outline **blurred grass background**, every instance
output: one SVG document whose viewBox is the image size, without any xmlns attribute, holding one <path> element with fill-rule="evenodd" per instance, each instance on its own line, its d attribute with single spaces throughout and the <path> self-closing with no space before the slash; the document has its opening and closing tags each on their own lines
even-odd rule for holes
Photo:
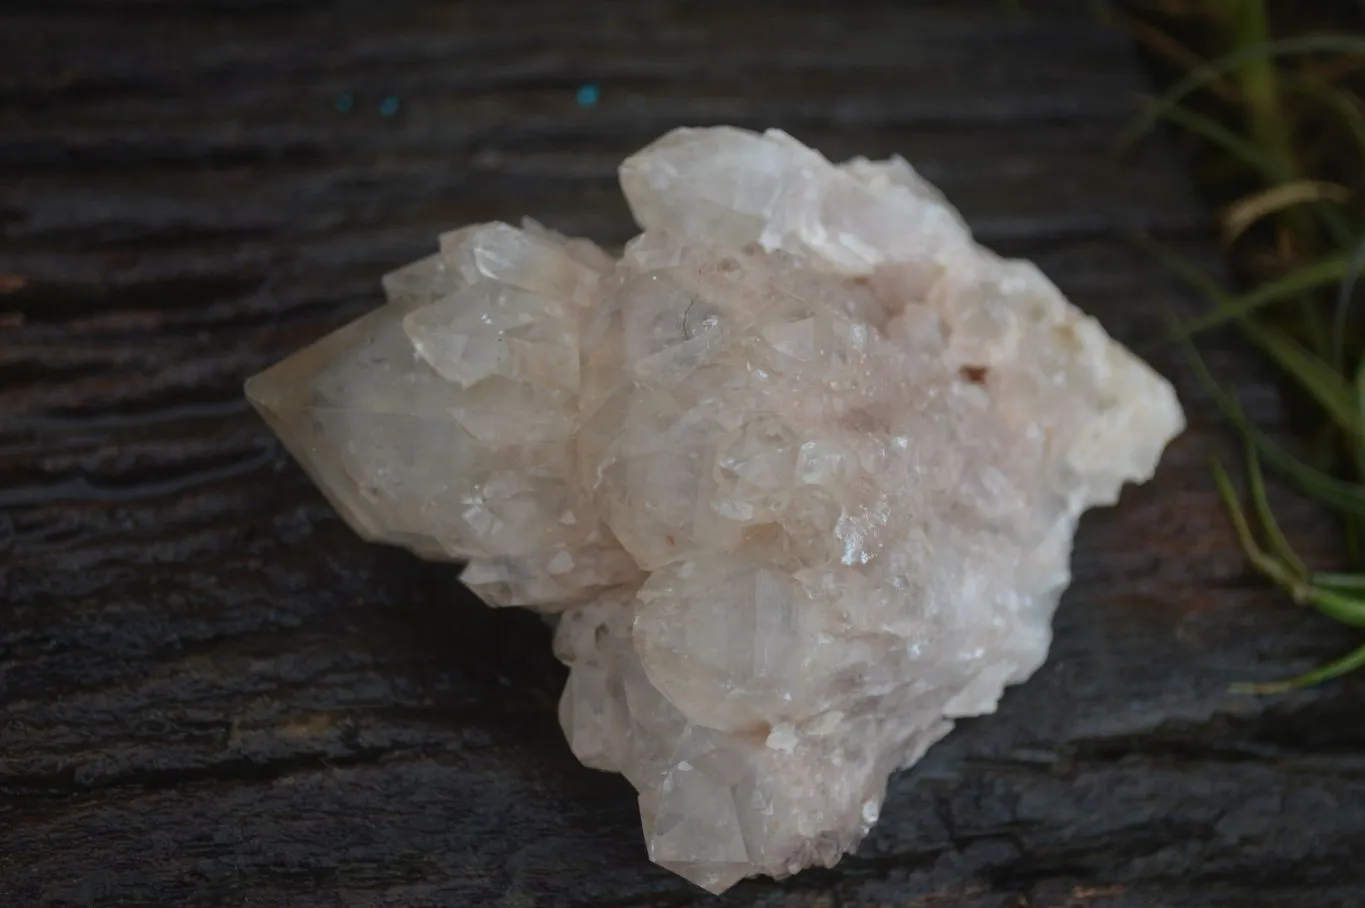
<svg viewBox="0 0 1365 908">
<path fill-rule="evenodd" d="M 1351 628 L 1365 628 L 1365 316 L 1357 291 L 1365 257 L 1365 6 L 1349 0 L 1128 0 L 1117 13 L 1148 56 L 1163 94 L 1149 100 L 1125 142 L 1136 142 L 1160 123 L 1180 138 L 1202 192 L 1217 213 L 1231 287 L 1156 246 L 1152 253 L 1203 294 L 1209 305 L 1203 314 L 1173 322 L 1175 335 L 1247 450 L 1245 501 L 1221 462 L 1211 468 L 1250 563 L 1298 604 L 1313 607 Z M 1276 442 L 1245 416 L 1233 388 L 1223 386 L 1198 355 L 1202 333 L 1223 326 L 1237 329 L 1281 370 L 1296 438 L 1290 446 Z M 1324 506 L 1342 525 L 1348 563 L 1323 570 L 1305 564 L 1278 527 L 1264 491 L 1263 466 Z M 1365 666 L 1364 644 L 1322 669 L 1280 683 L 1243 686 L 1248 693 L 1273 693 L 1326 681 Z"/>
</svg>

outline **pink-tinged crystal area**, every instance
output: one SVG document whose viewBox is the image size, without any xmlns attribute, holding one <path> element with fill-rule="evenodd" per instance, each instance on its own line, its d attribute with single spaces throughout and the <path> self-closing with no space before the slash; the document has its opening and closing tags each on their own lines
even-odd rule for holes
<svg viewBox="0 0 1365 908">
<path fill-rule="evenodd" d="M 571 749 L 588 766 L 621 773 L 636 787 L 649 857 L 714 893 L 756 873 L 778 877 L 839 861 L 876 823 L 889 773 L 913 763 L 961 717 L 992 712 L 1005 686 L 1026 680 L 1044 661 L 1079 513 L 1115 502 L 1124 482 L 1147 480 L 1184 419 L 1172 386 L 1069 303 L 1032 263 L 1004 260 L 977 245 L 954 209 L 903 160 L 832 163 L 784 133 L 715 128 L 676 130 L 622 163 L 621 184 L 641 232 L 616 260 L 586 240 L 565 238 L 534 223 L 472 225 L 441 237 L 440 252 L 386 277 L 387 304 L 249 381 L 250 398 L 346 520 L 366 539 L 405 546 L 424 556 L 468 562 L 461 578 L 489 604 L 531 606 L 557 617 L 555 654 L 572 669 L 559 712 Z"/>
</svg>

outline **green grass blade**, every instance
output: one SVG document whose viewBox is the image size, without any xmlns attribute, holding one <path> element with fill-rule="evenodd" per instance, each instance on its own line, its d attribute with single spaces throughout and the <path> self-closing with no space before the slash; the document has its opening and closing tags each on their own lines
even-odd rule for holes
<svg viewBox="0 0 1365 908">
<path fill-rule="evenodd" d="M 1248 486 L 1254 510 L 1272 551 L 1293 573 L 1298 581 L 1302 581 L 1309 573 L 1304 563 L 1289 543 L 1277 521 L 1269 504 L 1258 454 L 1254 445 L 1246 444 Z"/>
<path fill-rule="evenodd" d="M 1331 508 L 1357 516 L 1365 516 L 1365 487 L 1338 479 L 1304 463 L 1286 451 L 1262 431 L 1255 427 L 1235 405 L 1236 411 L 1234 417 L 1232 407 L 1224 407 L 1224 413 L 1257 449 L 1268 464 L 1291 481 L 1307 496 Z M 1219 403 L 1220 407 L 1230 402 L 1225 395 Z"/>
<path fill-rule="evenodd" d="M 1306 464 L 1286 451 L 1248 420 L 1231 397 L 1219 389 L 1215 401 L 1224 414 L 1255 447 L 1266 462 L 1296 485 L 1305 495 L 1330 507 L 1357 516 L 1365 516 L 1365 487 L 1343 481 Z"/>
<path fill-rule="evenodd" d="M 1152 129 L 1168 109 L 1178 106 L 1185 98 L 1212 82 L 1249 64 L 1265 60 L 1324 53 L 1365 55 L 1365 37 L 1346 35 L 1318 35 L 1265 42 L 1245 47 L 1194 69 L 1157 100 L 1122 138 L 1121 145 L 1128 146 Z"/>
<path fill-rule="evenodd" d="M 1184 282 L 1207 298 L 1215 299 L 1223 295 L 1222 289 L 1202 270 L 1163 245 L 1142 234 L 1138 234 L 1132 238 Z"/>
<path fill-rule="evenodd" d="M 1285 565 L 1262 550 L 1256 540 L 1238 496 L 1224 467 L 1217 458 L 1212 458 L 1211 467 L 1218 490 L 1227 511 L 1240 545 L 1246 557 L 1257 570 L 1279 585 L 1293 592 L 1301 592 L 1302 586 Z"/>
<path fill-rule="evenodd" d="M 1337 116 L 1353 138 L 1359 153 L 1365 154 L 1365 115 L 1356 102 L 1343 91 L 1309 73 L 1293 72 L 1288 83 L 1291 89 L 1314 99 Z M 1319 217 L 1327 224 L 1333 240 L 1338 247 L 1347 248 L 1354 245 L 1357 234 L 1343 213 L 1330 204 L 1319 204 Z"/>
<path fill-rule="evenodd" d="M 1149 244 L 1155 247 L 1156 254 L 1180 277 L 1216 304 L 1215 314 L 1221 313 L 1233 321 L 1259 346 L 1308 390 L 1335 422 L 1354 439 L 1365 439 L 1365 419 L 1350 386 L 1320 358 L 1282 332 L 1262 325 L 1250 319 L 1234 315 L 1252 294 L 1239 300 L 1226 295 L 1198 269 L 1158 244 Z M 1185 329 L 1187 334 L 1201 329 L 1208 323 L 1209 315 L 1193 320 Z"/>
<path fill-rule="evenodd" d="M 1309 579 L 1311 584 L 1317 587 L 1327 588 L 1345 591 L 1354 591 L 1365 592 L 1365 574 L 1326 572 L 1314 572 Z"/>
<path fill-rule="evenodd" d="M 1276 154 L 1265 151 L 1253 141 L 1240 136 L 1212 117 L 1177 106 L 1161 110 L 1161 117 L 1202 138 L 1254 172 L 1269 186 L 1281 186 L 1295 182 L 1298 176 L 1297 169 L 1287 151 Z M 1327 231 L 1335 235 L 1348 235 L 1349 230 L 1339 212 L 1333 206 L 1317 203 L 1302 212 L 1316 217 Z"/>
<path fill-rule="evenodd" d="M 1362 355 L 1357 367 L 1354 379 L 1355 396 L 1361 420 L 1365 423 L 1365 355 Z M 1365 442 L 1360 442 L 1356 448 L 1356 458 L 1358 475 L 1365 479 Z"/>
<path fill-rule="evenodd" d="M 1338 479 L 1312 467 L 1290 454 L 1248 419 L 1236 399 L 1216 382 L 1187 332 L 1181 330 L 1177 320 L 1174 338 L 1183 345 L 1196 375 L 1218 409 L 1256 449 L 1263 461 L 1294 483 L 1304 494 L 1337 510 L 1359 516 L 1365 516 L 1365 487 Z"/>
<path fill-rule="evenodd" d="M 1257 173 L 1269 183 L 1286 182 L 1293 178 L 1293 173 L 1276 162 L 1274 158 L 1265 153 L 1252 142 L 1243 138 L 1211 117 L 1180 107 L 1161 109 L 1161 117 L 1206 140 Z"/>
<path fill-rule="evenodd" d="M 1299 207 L 1304 207 L 1318 214 L 1324 222 L 1339 223 L 1347 230 L 1339 212 L 1330 203 L 1340 204 L 1350 198 L 1350 190 L 1339 184 L 1307 179 L 1281 182 L 1255 193 L 1242 197 L 1225 209 L 1221 218 L 1225 244 L 1231 245 L 1256 223 L 1271 216 L 1287 214 Z M 1345 245 L 1354 246 L 1353 240 Z"/>
<path fill-rule="evenodd" d="M 1231 296 L 1215 291 L 1218 306 L 1214 311 L 1191 320 L 1186 327 L 1187 332 L 1194 333 L 1214 328 L 1245 317 L 1273 303 L 1300 298 L 1307 293 L 1338 282 L 1347 276 L 1350 264 L 1345 256 L 1332 255 L 1303 266 L 1281 277 L 1261 284 L 1253 290 L 1239 296 Z"/>
<path fill-rule="evenodd" d="M 1314 686 L 1340 677 L 1365 666 L 1365 646 L 1361 646 L 1345 656 L 1325 666 L 1288 681 L 1253 684 L 1237 684 L 1231 686 L 1232 692 L 1247 694 L 1272 694 L 1283 693 Z"/>
<path fill-rule="evenodd" d="M 1245 320 L 1238 325 L 1255 344 L 1264 351 L 1314 398 L 1335 424 L 1356 441 L 1365 439 L 1360 412 L 1353 389 L 1342 376 L 1326 362 L 1312 353 L 1283 332 L 1252 320 Z"/>
<path fill-rule="evenodd" d="M 1336 115 L 1352 137 L 1361 153 L 1365 153 L 1365 115 L 1351 95 L 1323 79 L 1308 72 L 1292 72 L 1289 84 L 1292 90 L 1316 101 Z"/>
<path fill-rule="evenodd" d="M 1339 288 L 1334 308 L 1333 327 L 1333 362 L 1338 372 L 1345 372 L 1345 338 L 1350 308 L 1358 282 L 1365 267 L 1365 236 L 1356 245 L 1348 263 L 1347 271 Z"/>
<path fill-rule="evenodd" d="M 1281 98 L 1279 73 L 1275 61 L 1269 58 L 1247 61 L 1238 68 L 1237 75 L 1242 91 L 1248 121 L 1247 128 L 1254 142 L 1286 173 L 1293 174 L 1297 169 L 1290 133 L 1292 120 L 1285 115 Z M 1234 47 L 1242 48 L 1263 45 L 1271 38 L 1266 0 L 1233 0 L 1227 7 L 1233 18 L 1231 26 Z"/>
<path fill-rule="evenodd" d="M 1348 594 L 1323 588 L 1310 588 L 1302 597 L 1304 601 L 1311 605 L 1324 615 L 1336 621 L 1354 627 L 1365 627 L 1365 602 Z"/>
</svg>

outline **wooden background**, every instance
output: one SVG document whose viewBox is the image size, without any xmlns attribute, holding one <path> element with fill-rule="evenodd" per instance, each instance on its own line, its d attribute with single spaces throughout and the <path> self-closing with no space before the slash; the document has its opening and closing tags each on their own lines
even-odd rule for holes
<svg viewBox="0 0 1365 908">
<path fill-rule="evenodd" d="M 1365 904 L 1365 687 L 1358 680 L 1268 701 L 1228 695 L 1227 683 L 1299 672 L 1355 644 L 1347 631 L 1294 609 L 1247 573 L 1207 478 L 1220 432 L 1160 332 L 1172 285 L 1126 235 L 1143 230 L 1206 262 L 1214 259 L 1204 211 L 1172 156 L 1157 144 L 1119 160 L 1111 149 L 1146 81 L 1125 37 L 1076 3 L 1030 2 L 1022 18 L 992 0 L 768 3 L 757 0 L 369 0 L 8 0 L 0 13 L 0 906 L 605 908 L 961 906 L 965 908 L 1324 908 Z M 375 304 L 382 272 L 434 249 L 436 232 L 476 220 L 533 216 L 556 228 L 619 244 L 632 230 L 613 178 L 618 159 L 674 125 L 719 123 L 783 127 L 831 156 L 904 154 L 951 195 L 989 246 L 1036 259 L 1076 301 L 1179 382 L 1193 421 L 1153 482 L 1084 521 L 1050 663 L 992 716 L 968 722 L 893 785 L 879 825 L 855 857 L 783 883 L 748 881 L 717 901 L 647 862 L 630 787 L 573 761 L 553 717 L 562 675 L 534 616 L 486 609 L 458 590 L 454 569 L 360 543 L 338 520 L 240 397 L 242 379 Z M 1226 339 L 1212 357 L 1263 419 L 1279 418 L 1265 372 Z M 1313 558 L 1330 563 L 1335 540 L 1318 512 L 1285 502 L 1287 528 Z M 600 85 L 600 103 L 578 106 L 577 89 Z"/>
</svg>

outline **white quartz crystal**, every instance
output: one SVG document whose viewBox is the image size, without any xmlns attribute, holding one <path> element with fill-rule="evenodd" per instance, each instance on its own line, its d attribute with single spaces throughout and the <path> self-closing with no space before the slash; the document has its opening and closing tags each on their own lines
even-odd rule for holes
<svg viewBox="0 0 1365 908">
<path fill-rule="evenodd" d="M 442 236 L 440 252 L 386 277 L 389 303 L 251 380 L 248 395 L 349 523 L 364 537 L 467 563 L 462 579 L 491 605 L 528 605 L 558 615 L 555 654 L 572 669 L 559 711 L 572 750 L 586 765 L 623 774 L 636 787 L 650 858 L 715 893 L 752 874 L 784 876 L 811 865 L 833 866 L 876 822 L 889 773 L 913 763 L 961 717 L 992 712 L 1005 686 L 1025 680 L 1044 662 L 1079 513 L 1115 501 L 1124 482 L 1146 480 L 1184 420 L 1172 387 L 1078 310 L 1029 262 L 1003 260 L 975 244 L 958 213 L 903 160 L 833 164 L 780 131 L 680 128 L 623 162 L 620 182 L 641 230 L 617 261 L 586 240 L 570 240 L 536 225 L 479 224 Z"/>
</svg>

